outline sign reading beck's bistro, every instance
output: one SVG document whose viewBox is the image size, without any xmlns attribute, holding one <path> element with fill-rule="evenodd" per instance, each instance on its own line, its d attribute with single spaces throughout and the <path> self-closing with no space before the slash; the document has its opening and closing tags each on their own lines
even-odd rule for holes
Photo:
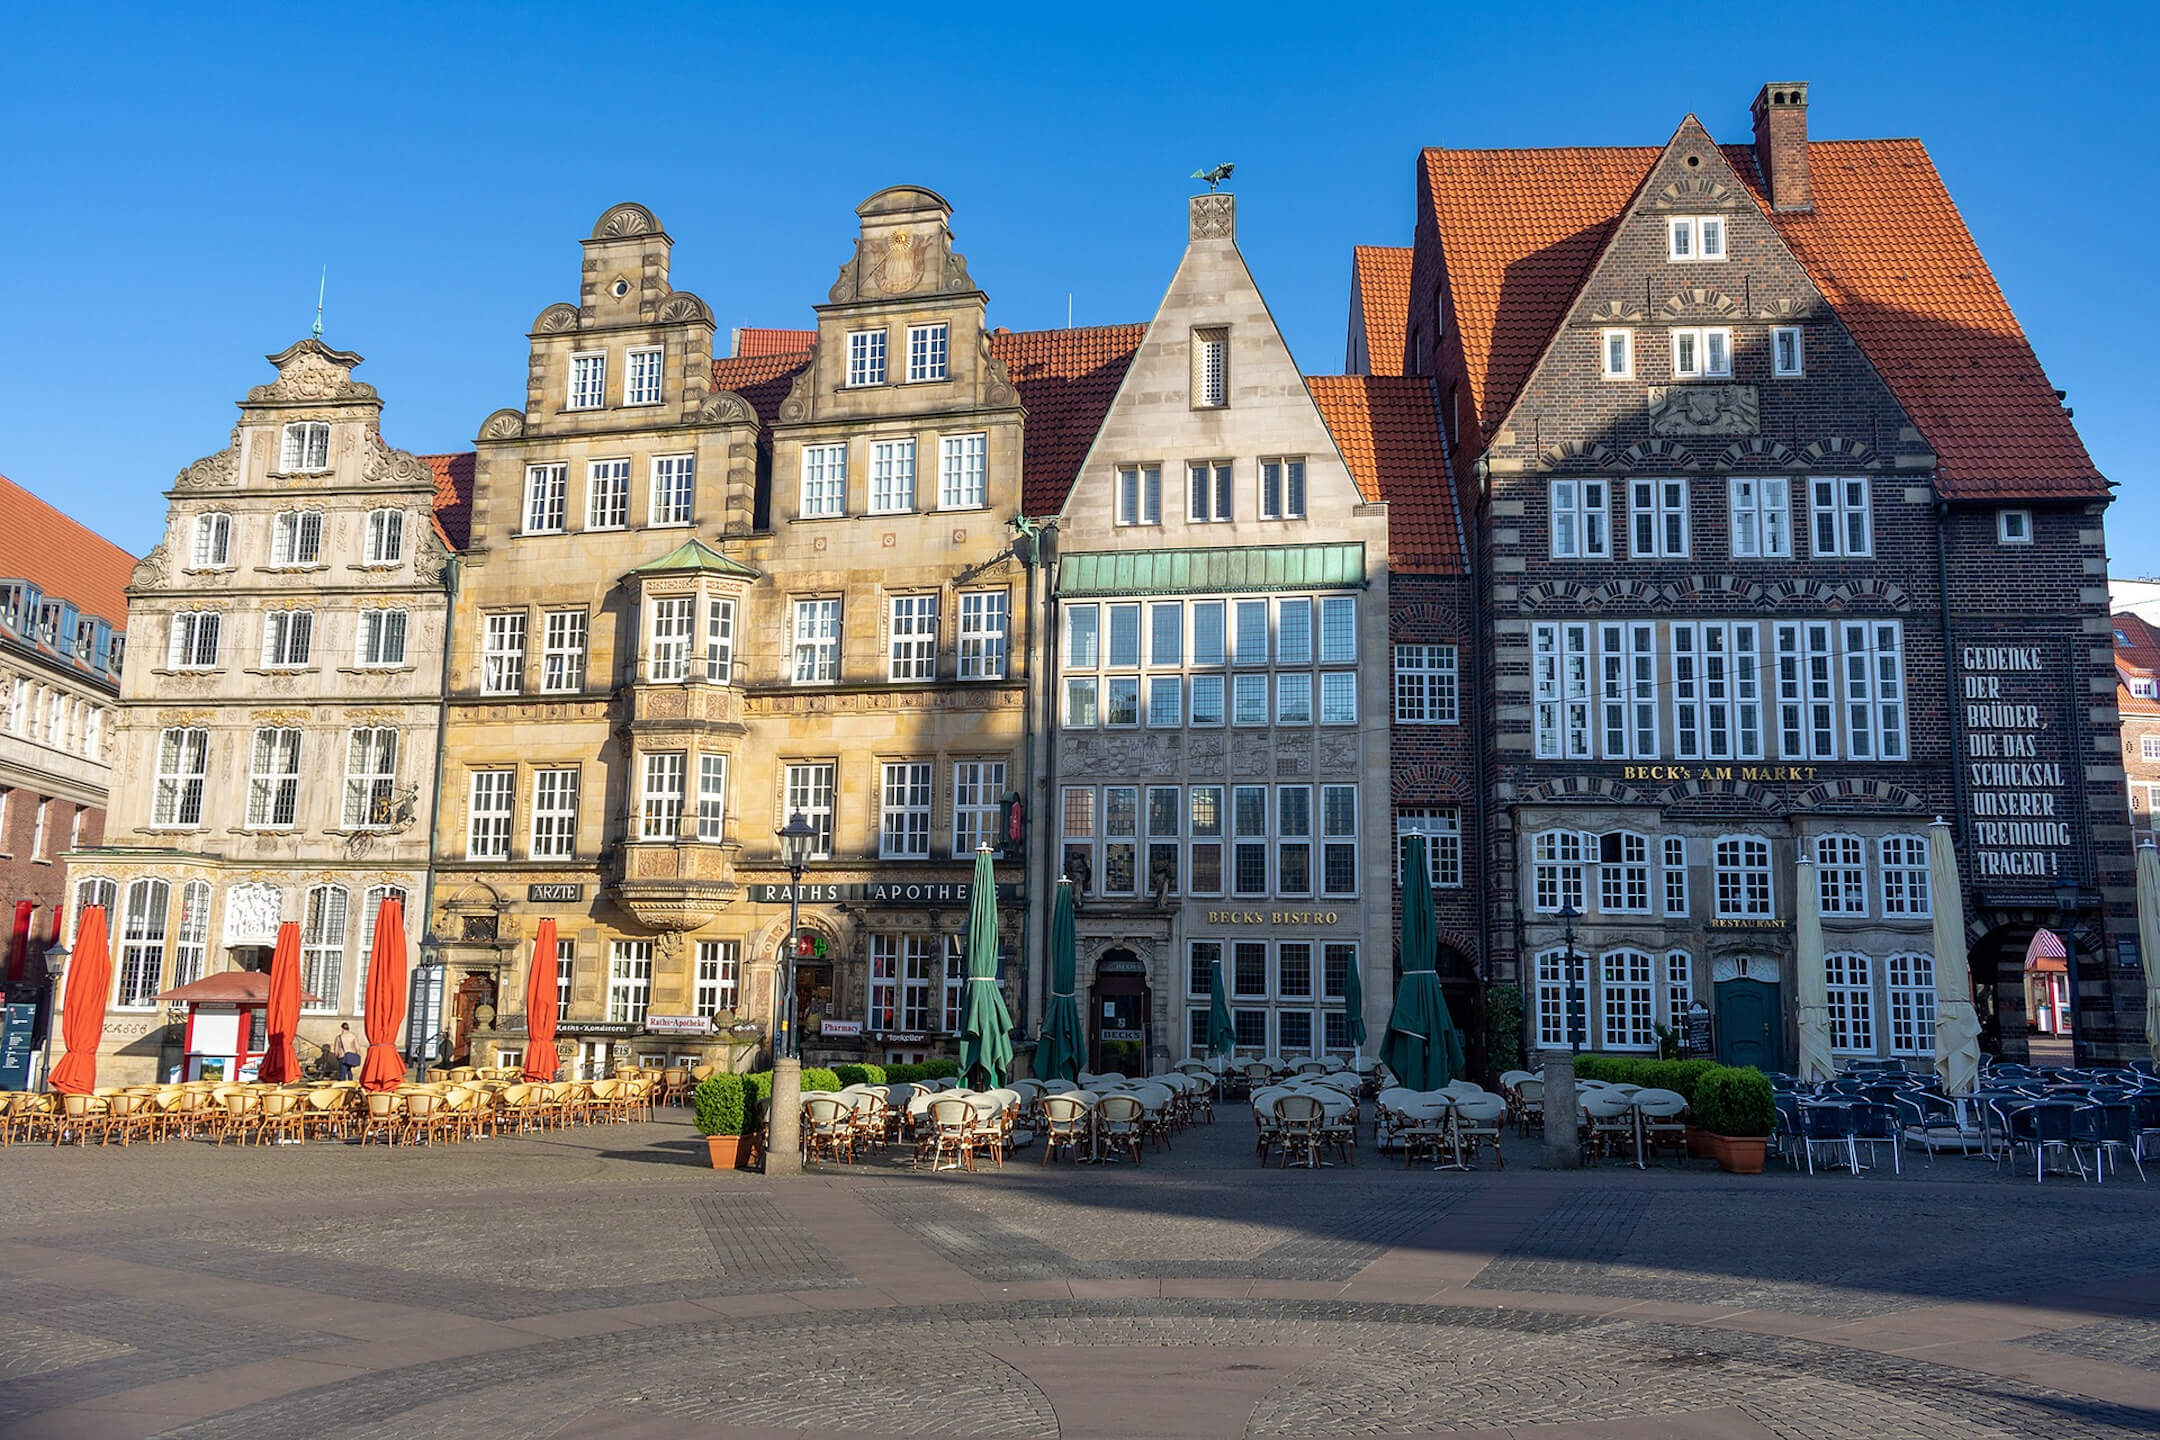
<svg viewBox="0 0 2160 1440">
<path fill-rule="evenodd" d="M 806 883 L 798 887 L 784 883 L 751 885 L 751 898 L 757 903 L 787 905 L 791 899 L 810 904 L 844 902 L 901 907 L 967 907 L 972 901 L 972 886 L 970 881 L 934 882 Z M 1020 886 L 999 883 L 996 898 L 1001 906 L 1020 900 Z"/>
</svg>

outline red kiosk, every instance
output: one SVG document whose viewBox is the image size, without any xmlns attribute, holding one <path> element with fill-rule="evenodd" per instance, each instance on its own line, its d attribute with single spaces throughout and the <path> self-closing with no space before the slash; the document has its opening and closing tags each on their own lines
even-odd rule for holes
<svg viewBox="0 0 2160 1440">
<path fill-rule="evenodd" d="M 183 1080 L 252 1080 L 268 1047 L 267 1017 L 270 983 L 269 974 L 251 971 L 227 971 L 162 992 L 154 998 L 159 1002 L 184 1004 L 186 1008 Z M 303 1004 L 319 1003 L 313 997 L 303 996 Z"/>
</svg>

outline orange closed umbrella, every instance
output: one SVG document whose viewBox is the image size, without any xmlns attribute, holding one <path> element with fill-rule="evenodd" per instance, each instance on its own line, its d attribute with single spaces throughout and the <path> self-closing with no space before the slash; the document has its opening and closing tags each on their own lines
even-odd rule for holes
<svg viewBox="0 0 2160 1440">
<path fill-rule="evenodd" d="M 529 968 L 526 992 L 528 1040 L 521 1076 L 527 1082 L 545 1083 L 554 1081 L 558 1065 L 556 1043 L 558 984 L 556 972 L 557 926 L 552 917 L 541 920 L 535 940 Z"/>
<path fill-rule="evenodd" d="M 300 1078 L 295 1041 L 301 1003 L 300 948 L 300 929 L 297 922 L 287 921 L 280 925 L 269 973 L 269 990 L 266 1015 L 267 1050 L 259 1065 L 258 1079 L 268 1084 L 285 1084 Z"/>
<path fill-rule="evenodd" d="M 406 1065 L 396 1046 L 398 1028 L 404 1014 L 407 971 L 401 901 L 393 897 L 383 900 L 375 925 L 364 1000 L 364 1028 L 369 1044 L 360 1075 L 361 1086 L 370 1091 L 392 1091 L 404 1080 Z"/>
<path fill-rule="evenodd" d="M 112 977 L 105 908 L 93 905 L 83 911 L 73 958 L 66 975 L 63 997 L 62 1034 L 67 1051 L 49 1076 L 49 1088 L 67 1093 L 88 1094 L 95 1089 L 97 1058 Z"/>
</svg>

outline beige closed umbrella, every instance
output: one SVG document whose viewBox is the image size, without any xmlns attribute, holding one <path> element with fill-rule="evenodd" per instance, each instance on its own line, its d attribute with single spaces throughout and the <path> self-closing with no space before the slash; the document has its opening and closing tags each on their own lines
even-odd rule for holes
<svg viewBox="0 0 2160 1440">
<path fill-rule="evenodd" d="M 1930 867 L 1930 896 L 1933 920 L 1936 1021 L 1935 1055 L 1937 1075 L 1946 1096 L 1970 1095 L 1977 1089 L 1980 1067 L 1979 1024 L 1973 1003 L 1965 936 L 1962 892 L 1949 825 L 1938 815 L 1928 827 L 1927 839 Z"/>
<path fill-rule="evenodd" d="M 1820 919 L 1818 882 L 1814 861 L 1803 853 L 1796 868 L 1797 903 L 1795 928 L 1796 1012 L 1799 1047 L 1798 1074 L 1803 1082 L 1826 1080 L 1834 1075 L 1823 942 Z"/>
<path fill-rule="evenodd" d="M 2160 1061 L 2160 852 L 2149 838 L 2139 845 L 2136 864 L 2136 887 L 2141 960 L 2146 974 L 2146 1005 L 2145 1030 L 2150 1056 Z"/>
</svg>

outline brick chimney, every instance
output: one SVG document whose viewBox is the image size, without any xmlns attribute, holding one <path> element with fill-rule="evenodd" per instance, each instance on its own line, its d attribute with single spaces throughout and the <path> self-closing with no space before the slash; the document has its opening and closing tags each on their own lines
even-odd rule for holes
<svg viewBox="0 0 2160 1440">
<path fill-rule="evenodd" d="M 1752 105 L 1756 157 L 1767 187 L 1772 209 L 1779 211 L 1807 211 L 1813 208 L 1810 178 L 1806 82 L 1773 82 L 1762 87 Z"/>
</svg>

